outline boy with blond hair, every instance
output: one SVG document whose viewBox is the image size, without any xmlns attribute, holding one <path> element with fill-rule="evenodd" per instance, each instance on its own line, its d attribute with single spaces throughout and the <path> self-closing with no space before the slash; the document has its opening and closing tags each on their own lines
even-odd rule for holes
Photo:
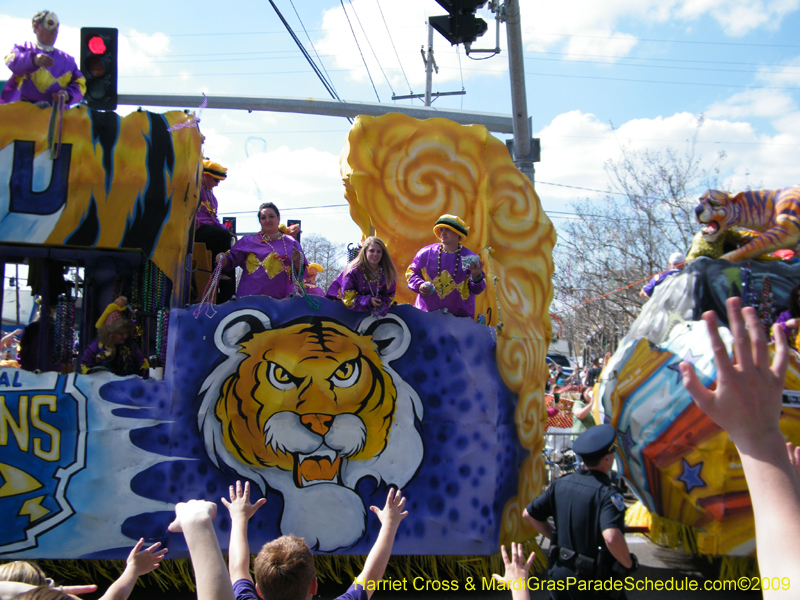
<svg viewBox="0 0 800 600">
<path fill-rule="evenodd" d="M 231 535 L 229 549 L 229 567 L 230 577 L 237 600 L 257 600 L 263 598 L 270 600 L 309 600 L 317 593 L 318 585 L 312 552 L 303 539 L 292 535 L 285 535 L 264 545 L 254 561 L 255 584 L 250 574 L 250 555 L 247 528 L 249 520 L 266 501 L 263 497 L 254 504 L 249 503 L 250 486 L 237 481 L 235 486 L 229 486 L 230 502 L 222 497 L 222 502 L 229 510 L 231 517 Z M 384 575 L 399 524 L 409 514 L 404 510 L 405 500 L 400 490 L 390 489 L 384 508 L 370 507 L 381 522 L 381 528 L 375 543 L 369 553 L 361 573 L 347 591 L 338 600 L 370 600 L 377 583 Z"/>
</svg>

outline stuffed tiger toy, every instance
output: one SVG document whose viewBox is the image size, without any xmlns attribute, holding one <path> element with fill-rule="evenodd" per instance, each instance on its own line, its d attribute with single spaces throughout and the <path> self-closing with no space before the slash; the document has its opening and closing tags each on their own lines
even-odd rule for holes
<svg viewBox="0 0 800 600">
<path fill-rule="evenodd" d="M 698 221 L 705 225 L 702 230 L 703 237 L 710 242 L 714 241 L 724 232 L 734 226 L 761 232 L 753 240 L 736 249 L 726 253 L 721 258 L 734 262 L 738 262 L 758 257 L 784 248 L 794 250 L 800 240 L 800 186 L 771 190 L 753 190 L 741 192 L 735 195 L 724 191 L 709 190 L 700 197 L 700 203 L 695 209 L 695 214 Z"/>
</svg>

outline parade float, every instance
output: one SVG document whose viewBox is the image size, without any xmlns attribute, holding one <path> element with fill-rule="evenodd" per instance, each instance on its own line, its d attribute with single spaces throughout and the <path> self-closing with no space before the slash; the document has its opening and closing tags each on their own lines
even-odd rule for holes
<svg viewBox="0 0 800 600">
<path fill-rule="evenodd" d="M 94 559 L 124 558 L 140 537 L 168 545 L 171 558 L 187 556 L 182 536 L 166 532 L 176 502 L 193 498 L 219 499 L 235 479 L 248 479 L 268 500 L 250 524 L 251 548 L 289 532 L 304 536 L 315 552 L 342 558 L 366 553 L 377 535 L 377 519 L 367 519 L 368 506 L 382 503 L 388 486 L 403 488 L 409 511 L 394 545 L 393 555 L 496 557 L 500 544 L 533 537 L 520 517 L 525 504 L 543 488 L 545 470 L 541 455 L 545 415 L 543 396 L 555 234 L 530 181 L 513 165 L 505 145 L 480 126 L 462 126 L 439 118 L 421 122 L 398 114 L 356 120 L 341 155 L 341 173 L 352 216 L 365 235 L 374 232 L 385 240 L 401 274 L 419 248 L 429 243 L 431 226 L 442 213 L 458 214 L 472 226 L 465 245 L 480 254 L 489 283 L 476 308 L 484 323 L 413 309 L 406 289 L 384 319 L 348 310 L 339 301 L 245 297 L 214 306 L 187 305 L 192 267 L 191 242 L 201 171 L 201 135 L 190 114 L 137 112 L 124 117 L 79 107 L 64 112 L 61 145 L 55 150 L 47 138 L 49 111 L 23 103 L 0 106 L 0 246 L 5 264 L 27 262 L 41 265 L 43 318 L 40 358 L 68 364 L 95 336 L 93 325 L 104 306 L 123 293 L 134 309 L 138 344 L 163 367 L 163 379 L 115 376 L 109 373 L 45 372 L 0 368 L 0 510 L 7 520 L 0 533 L 0 558 Z M 82 269 L 67 291 L 51 302 L 48 288 L 68 266 Z M 227 549 L 230 521 L 222 512 L 216 520 L 220 544 Z M 324 416 L 325 428 L 308 428 L 305 415 Z"/>
<path fill-rule="evenodd" d="M 722 558 L 723 574 L 746 573 L 756 565 L 736 557 L 755 557 L 755 534 L 752 504 L 738 453 L 729 436 L 697 407 L 683 385 L 678 365 L 683 360 L 693 365 L 703 385 L 711 385 L 717 380 L 713 356 L 702 313 L 713 309 L 720 320 L 722 337 L 732 355 L 732 337 L 727 327 L 725 300 L 733 295 L 741 297 L 744 305 L 756 307 L 768 339 L 771 325 L 788 306 L 789 291 L 800 282 L 800 265 L 777 260 L 770 254 L 780 250 L 792 257 L 797 241 L 798 187 L 775 190 L 749 191 L 734 195 L 711 190 L 702 196 L 694 214 L 703 226 L 689 255 L 696 258 L 681 273 L 667 278 L 658 286 L 604 368 L 598 388 L 606 420 L 619 430 L 618 465 L 641 503 L 628 512 L 627 523 L 648 526 L 653 540 L 698 555 Z M 800 444 L 800 354 L 792 351 L 787 372 L 780 428 L 787 441 Z M 736 244 L 723 248 L 720 240 L 730 240 L 729 231 L 736 230 Z"/>
</svg>

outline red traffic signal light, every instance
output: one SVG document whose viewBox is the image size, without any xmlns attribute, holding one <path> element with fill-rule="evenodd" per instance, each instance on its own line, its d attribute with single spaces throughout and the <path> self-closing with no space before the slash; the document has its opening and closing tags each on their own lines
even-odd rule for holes
<svg viewBox="0 0 800 600">
<path fill-rule="evenodd" d="M 102 55 L 107 51 L 107 47 L 103 38 L 99 35 L 95 35 L 90 38 L 87 43 L 87 47 L 92 54 L 98 55 Z"/>
<path fill-rule="evenodd" d="M 117 66 L 118 30 L 114 28 L 85 27 L 81 29 L 81 44 L 80 69 L 86 80 L 86 92 L 84 98 L 90 108 L 104 110 L 114 110 L 117 106 Z"/>
</svg>

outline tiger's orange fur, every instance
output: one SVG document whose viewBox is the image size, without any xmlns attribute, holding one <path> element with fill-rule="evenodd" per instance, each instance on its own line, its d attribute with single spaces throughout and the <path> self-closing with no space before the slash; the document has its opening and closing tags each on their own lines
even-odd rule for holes
<svg viewBox="0 0 800 600">
<path fill-rule="evenodd" d="M 734 194 L 716 190 L 709 190 L 700 197 L 700 204 L 695 208 L 696 220 L 706 225 L 703 229 L 703 237 L 711 243 L 724 232 L 734 226 L 760 232 L 753 240 L 737 249 L 725 254 L 721 258 L 734 262 L 752 259 L 784 248 L 794 250 L 800 240 L 800 185 L 776 190 L 751 190 Z"/>
</svg>

